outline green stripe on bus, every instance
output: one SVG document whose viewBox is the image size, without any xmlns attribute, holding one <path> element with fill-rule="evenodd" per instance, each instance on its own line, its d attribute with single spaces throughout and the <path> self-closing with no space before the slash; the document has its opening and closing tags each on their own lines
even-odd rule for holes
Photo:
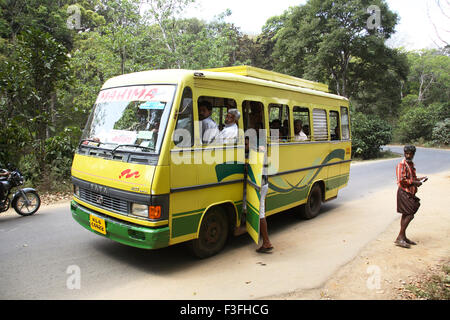
<svg viewBox="0 0 450 320">
<path fill-rule="evenodd" d="M 347 183 L 349 178 L 349 175 L 340 175 L 342 176 L 337 176 L 326 180 L 325 182 L 327 191 L 330 190 L 335 189 Z"/>
<path fill-rule="evenodd" d="M 175 219 L 172 220 L 172 231 L 171 229 L 172 234 L 172 238 L 183 236 L 189 234 L 195 233 L 197 232 L 199 223 L 202 216 L 202 212 L 197 213 L 199 214 L 195 214 Z"/>
</svg>

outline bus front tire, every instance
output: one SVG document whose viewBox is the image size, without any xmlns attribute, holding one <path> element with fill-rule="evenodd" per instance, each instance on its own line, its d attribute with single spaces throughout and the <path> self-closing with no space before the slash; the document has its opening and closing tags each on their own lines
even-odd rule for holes
<svg viewBox="0 0 450 320">
<path fill-rule="evenodd" d="M 319 184 L 315 183 L 317 184 L 314 184 L 309 194 L 307 202 L 301 207 L 301 211 L 302 217 L 309 220 L 314 218 L 319 214 L 322 201 L 322 190 Z"/>
<path fill-rule="evenodd" d="M 190 249 L 195 256 L 202 259 L 215 255 L 222 250 L 227 240 L 229 232 L 229 223 L 224 209 L 220 207 L 216 207 L 209 210 L 204 217 L 200 229 L 199 238 L 195 239 L 190 242 Z"/>
</svg>

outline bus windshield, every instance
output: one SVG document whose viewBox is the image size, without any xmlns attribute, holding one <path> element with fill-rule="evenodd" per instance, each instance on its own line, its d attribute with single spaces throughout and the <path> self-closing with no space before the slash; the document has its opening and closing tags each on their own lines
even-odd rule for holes
<svg viewBox="0 0 450 320">
<path fill-rule="evenodd" d="M 116 150 L 122 146 L 125 148 L 133 148 L 133 152 L 144 152 L 159 153 L 174 97 L 176 85 L 149 85 L 147 86 L 133 86 L 109 89 L 101 91 L 98 97 L 92 112 L 82 136 L 82 144 L 93 146 L 101 146 L 112 150 Z"/>
</svg>

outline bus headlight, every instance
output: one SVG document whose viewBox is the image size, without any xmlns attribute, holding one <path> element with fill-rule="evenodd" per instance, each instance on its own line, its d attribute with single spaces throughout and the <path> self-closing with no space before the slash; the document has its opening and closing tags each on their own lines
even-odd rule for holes
<svg viewBox="0 0 450 320">
<path fill-rule="evenodd" d="M 136 216 L 147 218 L 148 218 L 149 214 L 149 209 L 147 205 L 133 203 L 132 206 L 132 211 L 131 213 Z"/>
<path fill-rule="evenodd" d="M 133 203 L 132 208 L 132 214 L 136 216 L 142 217 L 154 220 L 157 220 L 161 218 L 162 210 L 161 206 L 151 206 L 140 204 Z"/>
<path fill-rule="evenodd" d="M 74 195 L 78 197 L 79 199 L 80 197 L 80 189 L 78 185 L 74 185 Z"/>
</svg>

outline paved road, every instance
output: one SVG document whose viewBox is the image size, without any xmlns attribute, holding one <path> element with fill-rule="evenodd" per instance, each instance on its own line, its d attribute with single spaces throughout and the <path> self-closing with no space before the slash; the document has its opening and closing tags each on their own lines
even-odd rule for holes
<svg viewBox="0 0 450 320">
<path fill-rule="evenodd" d="M 35 216 L 23 218 L 10 212 L 0 216 L 0 299 L 105 299 L 111 298 L 128 299 L 251 299 L 279 294 L 299 289 L 306 289 L 318 287 L 343 265 L 352 259 L 366 243 L 382 232 L 396 218 L 384 198 L 391 195 L 389 188 L 395 188 L 395 176 L 394 167 L 398 159 L 352 165 L 349 187 L 341 191 L 338 200 L 325 204 L 320 216 L 313 220 L 305 221 L 290 213 L 269 217 L 269 228 L 276 251 L 271 255 L 259 255 L 254 252 L 255 245 L 247 235 L 234 238 L 220 255 L 204 260 L 196 260 L 180 245 L 154 251 L 146 251 L 127 247 L 97 236 L 81 228 L 71 217 L 68 204 L 43 208 Z M 418 149 L 416 164 L 419 173 L 430 174 L 450 169 L 450 151 Z M 379 201 L 380 214 L 373 214 L 372 209 L 365 207 L 365 200 Z M 72 281 L 79 270 L 80 282 Z"/>
<path fill-rule="evenodd" d="M 391 160 L 375 161 L 368 166 L 356 164 L 351 166 L 351 177 L 348 186 L 340 192 L 340 201 L 350 201 L 384 187 L 394 184 L 396 180 L 395 167 L 399 160 L 397 159 L 389 159 Z M 450 150 L 428 149 L 418 147 L 414 161 L 419 176 L 431 174 L 450 170 Z M 389 150 L 396 153 L 403 154 L 403 147 L 397 146 L 387 146 L 382 149 Z"/>
</svg>

